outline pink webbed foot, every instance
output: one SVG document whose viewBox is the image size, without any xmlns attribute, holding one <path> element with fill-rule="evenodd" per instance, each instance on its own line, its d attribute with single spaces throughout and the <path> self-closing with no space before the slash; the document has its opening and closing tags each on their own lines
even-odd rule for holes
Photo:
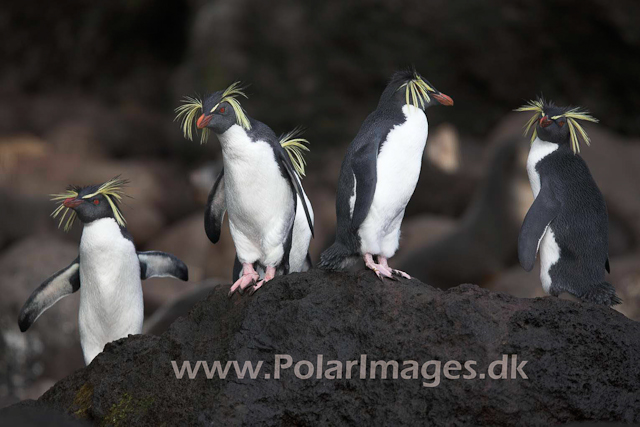
<svg viewBox="0 0 640 427">
<path fill-rule="evenodd" d="M 243 263 L 243 270 L 242 274 L 238 280 L 234 283 L 230 289 L 228 296 L 230 297 L 237 291 L 241 292 L 249 286 L 254 283 L 260 278 L 258 274 L 253 267 L 252 263 Z"/>
<path fill-rule="evenodd" d="M 374 271 L 374 272 L 381 280 L 385 277 L 392 280 L 396 280 L 393 274 L 391 269 L 387 266 L 380 264 L 375 263 L 371 254 L 367 253 L 364 257 L 366 267 Z"/>
<path fill-rule="evenodd" d="M 260 281 L 252 287 L 249 293 L 251 296 L 267 282 L 271 280 L 275 277 L 276 270 L 275 267 L 267 267 L 265 274 L 264 279 Z"/>
<path fill-rule="evenodd" d="M 386 257 L 378 256 L 378 259 L 381 265 L 385 267 L 393 273 L 393 274 L 398 275 L 406 279 L 411 279 L 411 276 L 409 275 L 403 271 L 395 269 L 391 269 L 388 265 L 388 260 Z"/>
</svg>

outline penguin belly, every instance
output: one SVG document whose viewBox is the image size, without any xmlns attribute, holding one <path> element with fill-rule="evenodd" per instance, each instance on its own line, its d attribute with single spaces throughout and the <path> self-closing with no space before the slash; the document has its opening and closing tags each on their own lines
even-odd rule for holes
<svg viewBox="0 0 640 427">
<path fill-rule="evenodd" d="M 404 123 L 395 126 L 389 133 L 381 148 L 377 158 L 377 182 L 373 200 L 368 213 L 359 230 L 359 235 L 361 243 L 361 253 L 368 253 L 390 257 L 394 255 L 398 248 L 400 235 L 400 228 L 406 207 L 414 191 L 418 181 L 421 169 L 423 153 L 428 135 L 428 124 L 426 116 L 422 110 L 410 105 L 405 105 L 402 109 L 406 119 Z M 351 213 L 355 202 L 355 197 L 351 197 Z"/>
<path fill-rule="evenodd" d="M 551 294 L 552 285 L 551 268 L 559 262 L 561 250 L 552 227 L 548 226 L 540 242 L 539 249 L 541 271 L 540 272 L 540 277 L 543 289 L 547 294 Z"/>
<path fill-rule="evenodd" d="M 85 225 L 80 244 L 80 291 L 79 328 L 81 344 L 86 364 L 90 363 L 96 355 L 100 353 L 106 344 L 129 335 L 141 333 L 143 320 L 143 298 L 141 285 L 139 260 L 133 243 L 123 236 L 117 223 L 111 218 L 104 218 Z"/>
<path fill-rule="evenodd" d="M 225 195 L 231 233 L 239 260 L 244 263 L 253 263 L 257 261 L 266 266 L 277 266 L 281 261 L 284 254 L 284 244 L 293 221 L 294 202 L 293 193 L 289 184 L 282 174 L 276 161 L 273 149 L 266 141 L 252 141 L 239 126 L 235 125 L 220 136 L 223 148 L 223 158 L 225 174 Z"/>
</svg>

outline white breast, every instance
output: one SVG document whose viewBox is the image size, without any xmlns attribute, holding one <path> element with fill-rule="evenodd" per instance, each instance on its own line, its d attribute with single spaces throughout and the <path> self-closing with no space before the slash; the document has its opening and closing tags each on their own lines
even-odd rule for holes
<svg viewBox="0 0 640 427">
<path fill-rule="evenodd" d="M 555 239 L 555 236 L 549 224 L 538 241 L 538 248 L 540 256 L 541 268 L 540 278 L 544 291 L 548 294 L 552 284 L 552 280 L 549 271 L 552 266 L 557 263 L 560 257 L 560 249 Z M 537 164 L 543 159 L 558 149 L 559 145 L 536 138 L 532 144 L 527 161 L 527 171 L 534 198 L 538 196 L 541 186 L 540 176 L 536 168 Z"/>
<path fill-rule="evenodd" d="M 399 235 L 399 229 L 405 208 L 411 197 L 417 184 L 421 169 L 423 154 L 428 134 L 428 122 L 423 110 L 406 104 L 402 110 L 406 118 L 405 122 L 394 127 L 389 133 L 378 155 L 377 162 L 377 182 L 372 204 L 360 231 L 363 252 L 379 251 L 388 252 L 395 252 Z M 352 212 L 356 196 L 350 199 Z M 390 235 L 392 241 L 388 242 L 384 238 Z M 385 251 L 385 246 L 392 248 Z"/>
<path fill-rule="evenodd" d="M 532 190 L 535 198 L 538 194 L 540 190 L 540 176 L 536 169 L 536 165 L 544 158 L 559 148 L 558 144 L 549 142 L 536 138 L 532 143 L 527 161 L 527 171 Z"/>
<path fill-rule="evenodd" d="M 143 317 L 143 304 L 139 262 L 133 243 L 123 236 L 115 220 L 111 218 L 104 218 L 85 225 L 83 231 L 79 249 L 80 261 L 80 300 L 79 323 L 81 342 L 87 363 L 101 351 L 106 343 L 133 334 L 141 333 Z"/>
<path fill-rule="evenodd" d="M 403 109 L 406 118 L 405 122 L 394 127 L 389 133 L 379 153 L 377 161 L 377 183 L 373 201 L 369 215 L 375 215 L 390 219 L 394 218 L 405 208 L 415 189 L 421 170 L 423 152 L 425 147 L 428 134 L 428 124 L 426 116 L 422 110 L 406 104 Z M 352 197 L 351 202 L 355 204 L 355 197 Z"/>
<path fill-rule="evenodd" d="M 239 125 L 234 125 L 219 137 L 223 150 L 223 158 L 225 174 L 225 196 L 231 231 L 239 258 L 244 258 L 248 260 L 273 261 L 269 258 L 278 258 L 279 249 L 293 220 L 293 194 L 288 182 L 282 175 L 275 158 L 275 154 L 270 144 L 264 141 L 252 141 L 244 130 Z"/>
</svg>

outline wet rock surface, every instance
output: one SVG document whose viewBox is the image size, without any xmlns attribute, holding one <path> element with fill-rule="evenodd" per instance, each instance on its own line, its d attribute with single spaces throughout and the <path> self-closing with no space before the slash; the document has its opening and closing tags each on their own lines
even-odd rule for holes
<svg viewBox="0 0 640 427">
<path fill-rule="evenodd" d="M 486 424 L 497 425 L 545 425 L 574 421 L 607 421 L 640 422 L 640 395 L 636 392 L 640 370 L 640 325 L 609 308 L 551 298 L 522 299 L 464 284 L 444 292 L 415 280 L 380 281 L 370 272 L 330 273 L 315 271 L 279 277 L 254 295 L 227 297 L 228 285 L 219 285 L 185 317 L 179 318 L 163 336 L 132 336 L 108 345 L 91 365 L 60 381 L 37 402 L 98 424 L 147 425 L 240 425 L 415 425 L 416 421 L 433 425 Z M 319 353 L 327 360 L 359 360 L 363 353 L 371 360 L 410 361 L 477 361 L 476 372 L 485 373 L 490 363 L 506 354 L 518 354 L 518 361 L 528 361 L 523 370 L 529 379 L 447 379 L 442 376 L 438 387 L 423 387 L 423 382 L 434 383 L 434 379 L 381 379 L 379 366 L 376 379 L 359 379 L 359 366 L 353 369 L 354 379 L 296 379 L 293 367 L 282 371 L 280 379 L 264 379 L 264 373 L 273 374 L 275 354 L 289 354 L 295 363 L 305 359 L 316 365 Z M 232 371 L 226 380 L 208 379 L 202 371 L 193 379 L 177 380 L 170 361 L 193 361 L 264 361 L 258 379 L 237 379 Z M 7 414 L 7 409 L 0 412 L 0 420 Z"/>
</svg>

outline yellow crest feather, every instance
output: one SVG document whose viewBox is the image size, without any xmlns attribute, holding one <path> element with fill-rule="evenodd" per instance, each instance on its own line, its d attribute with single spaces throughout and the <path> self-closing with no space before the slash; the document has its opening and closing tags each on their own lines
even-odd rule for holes
<svg viewBox="0 0 640 427">
<path fill-rule="evenodd" d="M 301 178 L 305 176 L 306 161 L 304 157 L 304 151 L 311 151 L 308 147 L 310 141 L 299 137 L 303 131 L 299 128 L 297 128 L 292 131 L 282 136 L 279 141 L 280 145 L 284 148 L 290 159 L 297 173 Z"/>
<path fill-rule="evenodd" d="M 196 121 L 201 114 L 202 114 L 203 106 L 202 100 L 194 97 L 184 97 L 182 100 L 183 104 L 175 109 L 176 115 L 175 121 L 180 120 L 183 133 L 185 138 L 193 142 L 193 129 L 195 128 L 197 133 Z M 200 143 L 202 144 L 206 142 L 211 131 L 207 128 L 202 129 Z"/>
<path fill-rule="evenodd" d="M 67 232 L 70 230 L 77 216 L 76 212 L 66 207 L 61 203 L 68 198 L 75 198 L 78 196 L 78 192 L 72 189 L 68 189 L 63 193 L 54 194 L 50 195 L 52 201 L 60 202 L 60 205 L 52 212 L 51 217 L 56 218 L 62 211 L 62 215 L 59 222 L 58 227 L 59 229 L 61 227 L 68 212 L 70 214 L 64 227 L 64 231 Z"/>
<path fill-rule="evenodd" d="M 429 92 L 435 92 L 435 90 L 428 85 L 415 71 L 412 79 L 406 82 L 397 89 L 399 90 L 405 86 L 405 101 L 406 105 L 412 105 L 415 107 L 424 109 L 426 103 L 430 102 Z"/>
<path fill-rule="evenodd" d="M 533 143 L 537 136 L 537 132 L 535 124 L 542 116 L 543 112 L 544 102 L 540 99 L 536 100 L 530 100 L 524 105 L 514 110 L 518 112 L 534 112 L 534 115 L 529 119 L 525 125 L 524 135 L 525 137 L 533 126 L 533 132 L 531 138 L 531 142 Z"/>
<path fill-rule="evenodd" d="M 582 120 L 596 123 L 600 121 L 593 116 L 592 117 L 588 111 L 577 108 L 573 108 L 562 114 L 551 118 L 555 120 L 561 117 L 566 117 L 568 126 L 569 125 L 572 149 L 576 153 L 580 153 L 579 135 L 583 139 L 587 146 L 590 146 L 590 138 L 582 126 L 578 122 L 578 120 Z"/>
<path fill-rule="evenodd" d="M 235 112 L 237 124 L 247 130 L 251 130 L 251 125 L 245 112 L 237 98 L 239 96 L 241 96 L 248 99 L 248 96 L 243 92 L 243 88 L 240 81 L 236 81 L 227 88 L 223 93 L 220 102 L 213 107 L 210 112 L 211 114 L 221 103 L 225 102 L 229 103 Z"/>
<path fill-rule="evenodd" d="M 82 196 L 82 199 L 87 199 L 95 196 L 99 194 L 104 196 L 111 208 L 115 219 L 118 224 L 124 227 L 126 221 L 120 210 L 114 200 L 117 202 L 121 201 L 124 187 L 128 184 L 129 180 L 121 179 L 117 176 L 101 185 L 95 192 Z M 51 195 L 51 200 L 61 204 L 50 214 L 55 218 L 62 213 L 58 226 L 59 228 L 63 224 L 65 217 L 69 214 L 63 230 L 67 233 L 72 227 L 77 215 L 75 211 L 64 206 L 63 201 L 69 198 L 77 198 L 79 194 L 76 188 L 69 188 L 64 193 L 54 194 Z"/>
<path fill-rule="evenodd" d="M 174 110 L 176 113 L 175 121 L 180 121 L 183 133 L 185 138 L 191 141 L 193 140 L 193 133 L 194 127 L 198 131 L 196 124 L 197 120 L 201 114 L 204 114 L 203 107 L 203 102 L 200 98 L 186 96 L 181 100 L 182 104 Z M 228 102 L 233 109 L 236 117 L 237 124 L 247 130 L 251 130 L 251 124 L 245 112 L 237 98 L 240 96 L 248 98 L 244 92 L 240 82 L 236 81 L 224 90 L 222 94 L 221 99 L 207 114 L 213 113 L 221 103 Z M 200 144 L 202 144 L 207 141 L 211 131 L 207 127 L 201 130 Z"/>
<path fill-rule="evenodd" d="M 589 147 L 590 139 L 582 126 L 577 121 L 581 120 L 593 122 L 598 122 L 598 120 L 590 115 L 588 111 L 577 108 L 571 108 L 565 112 L 551 117 L 551 119 L 556 120 L 562 117 L 566 118 L 569 129 L 570 139 L 572 151 L 576 154 L 580 153 L 579 135 Z M 534 112 L 534 115 L 529 119 L 525 125 L 524 135 L 526 136 L 531 128 L 533 128 L 533 132 L 531 136 L 531 143 L 536 139 L 537 133 L 535 124 L 544 114 L 545 102 L 541 99 L 536 100 L 531 100 L 526 104 L 513 111 L 522 112 Z"/>
</svg>

